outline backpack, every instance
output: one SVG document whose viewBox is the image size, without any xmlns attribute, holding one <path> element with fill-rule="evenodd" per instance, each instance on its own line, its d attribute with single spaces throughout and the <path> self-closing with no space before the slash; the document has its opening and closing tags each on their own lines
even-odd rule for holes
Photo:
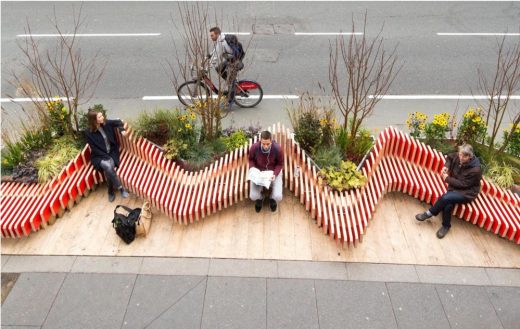
<svg viewBox="0 0 520 329">
<path fill-rule="evenodd" d="M 237 36 L 233 34 L 226 34 L 225 36 L 225 40 L 226 42 L 232 50 L 232 61 L 240 60 L 240 61 L 244 58 L 245 54 L 245 52 L 242 45 L 238 40 Z"/>
<path fill-rule="evenodd" d="M 125 243 L 129 244 L 135 239 L 136 233 L 136 225 L 139 221 L 141 212 L 141 208 L 132 209 L 122 205 L 117 205 L 114 211 L 114 217 L 112 221 L 113 226 L 116 231 L 116 233 Z M 127 211 L 127 216 L 117 212 L 120 207 Z"/>
</svg>

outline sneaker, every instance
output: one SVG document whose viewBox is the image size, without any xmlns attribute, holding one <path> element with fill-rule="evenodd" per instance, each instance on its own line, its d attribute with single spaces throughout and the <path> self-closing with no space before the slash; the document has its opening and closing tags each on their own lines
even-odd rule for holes
<svg viewBox="0 0 520 329">
<path fill-rule="evenodd" d="M 108 198 L 109 202 L 113 202 L 115 199 L 115 194 L 113 191 L 108 193 Z"/>
<path fill-rule="evenodd" d="M 256 199 L 255 206 L 255 210 L 258 214 L 261 211 L 263 203 L 263 200 L 261 199 L 257 200 Z"/>
<path fill-rule="evenodd" d="M 269 200 L 270 204 L 270 208 L 272 212 L 276 211 L 277 207 L 277 202 L 273 199 L 271 199 Z"/>
<path fill-rule="evenodd" d="M 415 216 L 416 220 L 421 221 L 423 221 L 431 217 L 432 216 L 428 215 L 425 211 L 424 213 L 418 214 Z"/>
<path fill-rule="evenodd" d="M 441 227 L 437 232 L 436 234 L 439 239 L 440 239 L 444 238 L 449 231 L 450 229 L 449 227 L 441 226 Z"/>
<path fill-rule="evenodd" d="M 129 197 L 129 193 L 123 188 L 120 189 L 122 198 L 127 198 Z"/>
</svg>

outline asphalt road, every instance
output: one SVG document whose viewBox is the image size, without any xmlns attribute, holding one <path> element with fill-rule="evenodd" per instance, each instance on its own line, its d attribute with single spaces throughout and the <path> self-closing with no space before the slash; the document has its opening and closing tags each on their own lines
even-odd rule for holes
<svg viewBox="0 0 520 329">
<path fill-rule="evenodd" d="M 318 94 L 318 81 L 327 87 L 328 74 L 329 44 L 337 37 L 330 35 L 294 35 L 303 33 L 351 31 L 352 14 L 359 28 L 364 11 L 368 11 L 367 37 L 373 37 L 384 25 L 382 34 L 388 50 L 397 45 L 399 63 L 404 66 L 388 94 L 397 95 L 469 95 L 473 92 L 477 94 L 477 67 L 489 72 L 494 68 L 497 36 L 444 36 L 436 33 L 483 33 L 520 32 L 520 2 L 272 2 L 208 2 L 209 13 L 215 13 L 223 29 L 250 33 L 239 38 L 246 43 L 252 39 L 247 56 L 248 70 L 242 76 L 260 81 L 266 95 L 297 95 L 305 91 Z M 145 101 L 144 96 L 174 96 L 166 64 L 166 60 L 173 60 L 174 47 L 172 38 L 178 46 L 181 40 L 176 24 L 181 21 L 177 2 L 84 2 L 83 9 L 86 25 L 82 33 L 157 33 L 161 35 L 112 37 L 84 37 L 80 39 L 82 53 L 87 57 L 98 50 L 108 61 L 106 72 L 90 104 L 104 103 L 114 117 L 133 118 L 140 111 L 161 106 L 171 107 L 178 106 L 177 101 Z M 60 23 L 66 31 L 72 24 L 72 6 L 79 7 L 80 3 L 56 2 L 1 2 L 2 98 L 15 94 L 14 88 L 7 83 L 11 71 L 23 72 L 17 41 L 23 41 L 17 35 L 25 33 L 25 24 L 29 22 L 33 33 L 53 33 L 49 20 L 55 8 Z M 401 128 L 409 111 L 421 110 L 429 114 L 445 111 L 451 112 L 458 106 L 459 112 L 474 102 L 470 100 L 403 100 L 384 100 L 379 103 L 374 116 L 367 121 L 368 127 L 381 128 L 390 124 Z M 286 100 L 265 100 L 255 110 L 233 109 L 226 120 L 232 120 L 238 125 L 257 122 L 264 125 L 277 121 L 288 122 L 284 107 Z M 2 102 L 4 120 L 13 120 L 20 114 L 20 107 L 10 103 Z M 43 47 L 51 47 L 56 41 L 52 38 L 39 38 Z M 518 40 L 518 36 L 507 36 L 508 43 Z M 209 25 L 215 25 L 215 20 L 210 20 Z"/>
</svg>

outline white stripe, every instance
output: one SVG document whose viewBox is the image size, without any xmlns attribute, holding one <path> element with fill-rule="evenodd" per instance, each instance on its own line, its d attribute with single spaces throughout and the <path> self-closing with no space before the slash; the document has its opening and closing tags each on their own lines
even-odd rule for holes
<svg viewBox="0 0 520 329">
<path fill-rule="evenodd" d="M 34 101 L 39 102 L 43 102 L 51 100 L 59 100 L 66 101 L 69 99 L 66 97 L 60 97 L 56 98 L 37 98 L 33 99 L 29 98 L 1 98 L 0 101 L 3 102 L 29 102 Z"/>
<path fill-rule="evenodd" d="M 381 95 L 376 97 L 380 99 L 391 100 L 464 100 L 485 99 L 490 99 L 490 95 Z M 509 99 L 520 99 L 520 95 L 512 95 Z M 369 95 L 369 98 L 372 99 L 377 96 Z M 498 96 L 494 96 L 494 99 L 498 99 Z"/>
<path fill-rule="evenodd" d="M 144 96 L 143 95 L 142 100 L 178 100 L 178 96 Z M 299 97 L 300 96 L 294 95 L 265 95 L 264 94 L 263 99 L 298 99 Z"/>
<path fill-rule="evenodd" d="M 299 36 L 318 36 L 337 35 L 363 35 L 363 33 L 361 32 L 295 32 L 294 35 Z"/>
<path fill-rule="evenodd" d="M 437 35 L 442 36 L 520 36 L 520 33 L 437 33 Z"/>
<path fill-rule="evenodd" d="M 96 34 L 92 33 L 94 34 L 63 34 L 60 36 L 66 37 L 70 37 L 74 36 L 79 37 L 115 37 L 138 36 L 159 36 L 162 34 L 160 33 L 114 33 Z M 16 36 L 19 37 L 58 37 L 61 35 L 59 34 L 20 34 Z"/>
<path fill-rule="evenodd" d="M 224 32 L 224 34 L 228 34 L 243 35 L 249 35 L 252 33 L 248 32 Z"/>
</svg>

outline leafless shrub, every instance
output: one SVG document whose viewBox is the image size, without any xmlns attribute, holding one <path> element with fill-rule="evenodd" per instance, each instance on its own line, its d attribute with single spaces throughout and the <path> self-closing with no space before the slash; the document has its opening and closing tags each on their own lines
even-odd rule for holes
<svg viewBox="0 0 520 329">
<path fill-rule="evenodd" d="M 343 117 L 343 127 L 349 131 L 351 138 L 355 138 L 364 120 L 372 114 L 376 104 L 381 100 L 380 96 L 385 95 L 394 81 L 401 68 L 397 63 L 396 45 L 390 52 L 384 48 L 382 34 L 383 26 L 374 39 L 370 40 L 366 37 L 367 17 L 367 11 L 364 16 L 362 35 L 356 35 L 355 23 L 352 16 L 352 33 L 346 41 L 344 36 L 338 36 L 335 41 L 330 47 L 329 66 L 329 79 L 332 89 L 333 96 Z"/>
</svg>

